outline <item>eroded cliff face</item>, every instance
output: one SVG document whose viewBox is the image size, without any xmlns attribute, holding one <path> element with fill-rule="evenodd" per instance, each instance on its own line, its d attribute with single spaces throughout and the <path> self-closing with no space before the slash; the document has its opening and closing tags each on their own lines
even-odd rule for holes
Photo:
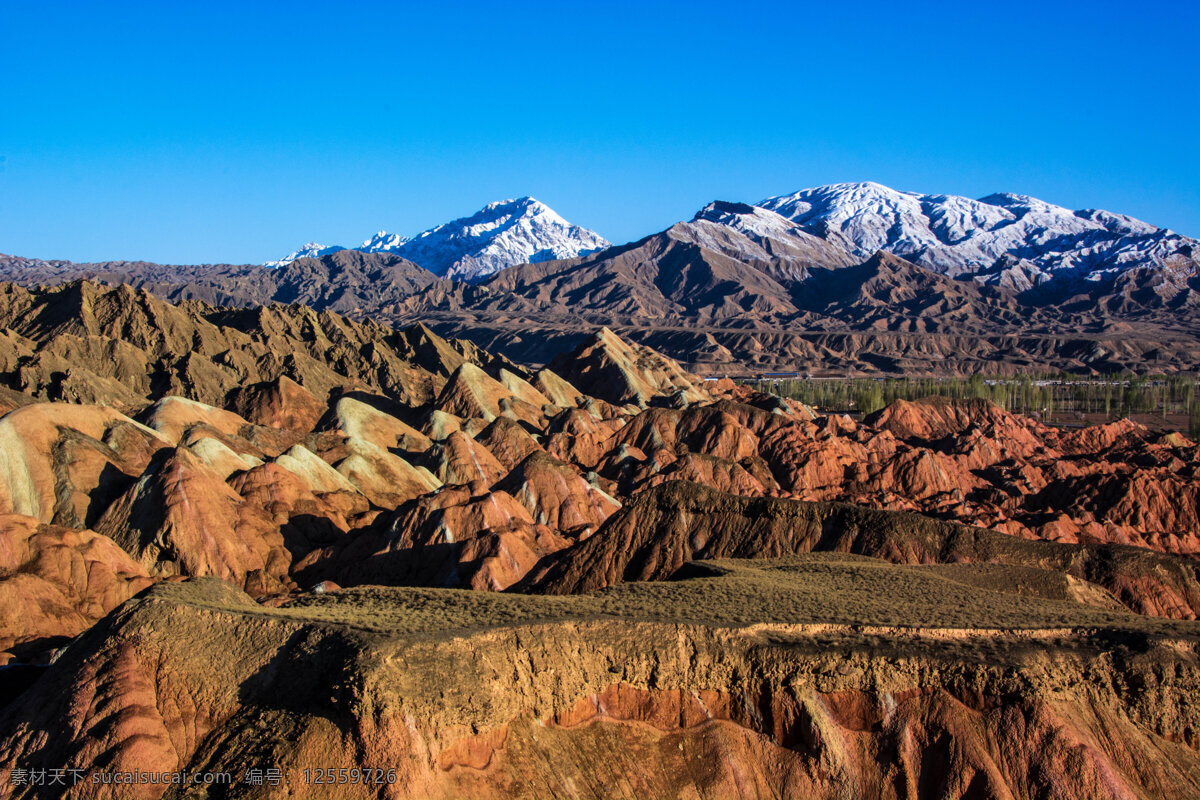
<svg viewBox="0 0 1200 800">
<path fill-rule="evenodd" d="M 210 579 L 157 586 L 76 642 L 42 680 L 0 716 L 0 770 L 67 764 L 89 770 L 182 769 L 233 772 L 261 766 L 284 769 L 292 796 L 424 798 L 499 797 L 829 798 L 1194 797 L 1200 790 L 1198 625 L 1148 621 L 1120 611 L 1105 626 L 1011 629 L 852 625 L 836 621 L 774 620 L 744 625 L 672 621 L 673 607 L 622 618 L 603 596 L 563 600 L 456 592 L 431 611 L 418 590 L 373 590 L 369 595 L 317 597 L 276 610 L 264 609 L 228 586 Z M 238 783 L 226 793 L 80 785 L 68 793 L 14 792 L 14 797 L 283 797 L 284 791 Z M 391 786 L 306 787 L 302 770 L 319 767 L 396 770 Z M 732 611 L 711 578 L 700 587 L 718 614 Z M 1032 599 L 1025 611 L 1070 605 Z M 1083 612 L 1074 622 L 1097 622 Z M 846 598 L 863 600 L 847 585 Z"/>
</svg>

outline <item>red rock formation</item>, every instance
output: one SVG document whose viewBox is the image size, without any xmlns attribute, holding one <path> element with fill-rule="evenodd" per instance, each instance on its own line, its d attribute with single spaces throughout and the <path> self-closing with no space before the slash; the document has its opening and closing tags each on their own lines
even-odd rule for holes
<svg viewBox="0 0 1200 800">
<path fill-rule="evenodd" d="M 1184 800 L 1200 791 L 1195 771 L 1200 674 L 1194 629 L 1136 631 L 1137 617 L 1118 615 L 1103 630 L 953 631 L 877 628 L 868 635 L 845 626 L 679 624 L 653 610 L 645 620 L 595 618 L 585 597 L 548 605 L 542 599 L 419 590 L 345 590 L 319 595 L 280 611 L 255 606 L 247 597 L 211 580 L 157 587 L 77 643 L 36 685 L 0 712 L 0 771 L 68 764 L 91 771 L 172 770 L 243 772 L 267 753 L 294 793 L 312 793 L 302 770 L 316 766 L 393 771 L 387 788 L 353 781 L 338 787 L 336 796 L 354 798 L 510 797 L 557 798 L 588 788 L 588 797 L 806 798 L 1061 797 L 1065 800 L 1116 800 L 1140 796 Z M 79 798 L 165 797 L 167 786 L 113 787 L 88 782 L 74 792 Z M 1096 650 L 1126 637 L 1138 639 L 1138 656 L 1095 659 Z M 718 580 L 708 584 L 713 612 L 722 606 Z M 354 616 L 353 604 L 370 604 L 373 614 Z M 440 593 L 445 602 L 422 614 Z"/>
<path fill-rule="evenodd" d="M 642 485 L 654 486 L 671 481 L 687 481 L 701 484 L 722 492 L 733 494 L 751 496 L 762 496 L 768 491 L 756 477 L 738 463 L 722 458 L 695 453 L 689 453 L 672 462 L 667 468 L 652 473 Z"/>
<path fill-rule="evenodd" d="M 82 527 L 94 520 L 116 491 L 120 491 L 147 466 L 153 451 L 168 445 L 157 433 L 108 408 L 59 404 L 35 404 L 18 409 L 0 418 L 0 513 L 16 513 L 34 517 L 40 520 Z"/>
<path fill-rule="evenodd" d="M 495 485 L 494 490 L 504 491 L 516 498 L 529 512 L 536 523 L 547 525 L 568 534 L 585 535 L 593 531 L 621 505 L 597 486 L 589 484 L 579 473 L 577 469 L 542 452 L 535 452 L 529 456 L 502 480 Z"/>
<path fill-rule="evenodd" d="M 549 369 L 543 369 L 535 373 L 530 384 L 552 402 L 562 408 L 574 408 L 587 397 L 568 381 Z"/>
<path fill-rule="evenodd" d="M 477 418 L 489 422 L 498 416 L 503 415 L 537 424 L 543 420 L 542 405 L 533 405 L 523 400 L 478 367 L 469 363 L 463 363 L 452 375 L 435 403 L 437 409 L 462 418 Z M 537 392 L 530 387 L 530 391 Z"/>
<path fill-rule="evenodd" d="M 18 515 L 0 515 L 0 651 L 6 651 L 18 644 L 28 644 L 42 651 L 48 647 L 39 640 L 65 640 L 85 630 L 110 611 L 152 583 L 145 570 L 108 538 L 87 530 L 80 531 L 42 523 L 32 518 Z M 7 661 L 10 654 L 0 652 L 0 663 Z"/>
<path fill-rule="evenodd" d="M 263 509 L 247 502 L 215 473 L 184 448 L 160 451 L 143 476 L 107 509 L 95 529 L 113 539 L 153 575 L 217 576 L 258 596 L 289 588 L 288 573 L 291 559 L 278 528 Z"/>
<path fill-rule="evenodd" d="M 341 474 L 375 505 L 384 508 L 393 508 L 405 502 L 438 488 L 441 484 L 437 477 L 424 468 L 415 467 L 409 462 L 366 440 L 352 439 L 347 441 L 348 455 L 336 465 L 337 471 Z"/>
<path fill-rule="evenodd" d="M 425 434 L 396 417 L 353 397 L 342 397 L 333 404 L 331 426 L 348 438 L 366 441 L 386 450 L 422 453 L 433 444 Z"/>
<path fill-rule="evenodd" d="M 1032 541 L 907 513 L 879 511 L 838 503 L 809 503 L 771 498 L 749 498 L 726 494 L 694 483 L 671 482 L 637 494 L 598 531 L 539 567 L 526 582 L 525 589 L 541 593 L 588 592 L 625 581 L 664 580 L 693 559 L 777 557 L 813 551 L 851 552 L 903 564 L 981 562 L 1053 569 L 1103 587 L 1126 606 L 1139 613 L 1193 620 L 1200 614 L 1200 573 L 1191 561 L 1132 547 L 1074 545 Z"/>
<path fill-rule="evenodd" d="M 683 370 L 678 363 L 646 347 L 625 342 L 607 328 L 603 328 L 572 354 L 561 357 L 551 365 L 557 373 L 586 394 L 619 405 L 631 404 L 645 406 L 655 395 L 668 396 L 678 394 L 682 402 L 691 403 L 709 400 L 710 396 L 702 381 Z"/>
<path fill-rule="evenodd" d="M 473 495 L 468 486 L 447 487 L 378 518 L 371 528 L 346 537 L 321 551 L 311 554 L 296 566 L 300 582 L 307 584 L 317 576 L 332 576 L 341 585 L 376 584 L 457 587 L 500 591 L 519 581 L 543 558 L 571 543 L 545 525 L 536 525 L 523 505 L 502 490 Z"/>
<path fill-rule="evenodd" d="M 326 404 L 287 376 L 281 376 L 275 379 L 238 388 L 231 393 L 230 402 L 231 408 L 252 424 L 303 432 L 311 431 L 326 411 Z"/>
<path fill-rule="evenodd" d="M 158 432 L 171 443 L 179 443 L 190 428 L 200 425 L 205 425 L 226 436 L 238 436 L 250 425 L 244 418 L 232 412 L 178 396 L 168 396 L 157 402 L 141 415 L 143 422 L 149 427 Z"/>
<path fill-rule="evenodd" d="M 277 461 L 259 466 L 241 473 L 229 480 L 230 485 L 250 506 L 264 510 L 279 529 L 293 559 L 298 559 L 315 548 L 330 544 L 352 529 L 369 521 L 369 503 L 363 495 L 348 490 L 316 491 L 301 477 Z"/>
<path fill-rule="evenodd" d="M 506 417 L 498 417 L 475 437 L 476 441 L 487 449 L 504 468 L 506 472 L 513 469 L 530 454 L 543 448 L 524 426 Z"/>
<path fill-rule="evenodd" d="M 488 487 L 509 472 L 491 453 L 487 448 L 461 431 L 455 431 L 443 441 L 434 446 L 426 456 L 432 472 L 445 484 L 467 484 L 479 482 Z"/>
<path fill-rule="evenodd" d="M 563 411 L 550 420 L 546 442 L 547 452 L 561 460 L 591 468 L 601 460 L 619 423 L 615 420 L 600 420 L 587 411 L 577 408 Z"/>
</svg>

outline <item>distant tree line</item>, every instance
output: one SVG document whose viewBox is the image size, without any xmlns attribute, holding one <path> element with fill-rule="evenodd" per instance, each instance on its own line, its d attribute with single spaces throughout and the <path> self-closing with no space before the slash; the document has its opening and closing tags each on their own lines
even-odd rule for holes
<svg viewBox="0 0 1200 800">
<path fill-rule="evenodd" d="M 1011 412 L 1039 417 L 1059 424 L 1082 420 L 1085 415 L 1117 419 L 1137 414 L 1187 418 L 1187 432 L 1194 438 L 1200 437 L 1200 377 L 1193 375 L 1150 376 L 1132 375 L 1092 378 L 1055 374 L 991 378 L 979 375 L 968 378 L 871 378 L 750 380 L 748 384 L 758 389 L 794 399 L 824 411 L 868 415 L 898 399 L 911 400 L 932 396 L 941 396 L 954 399 L 983 398 Z"/>
</svg>

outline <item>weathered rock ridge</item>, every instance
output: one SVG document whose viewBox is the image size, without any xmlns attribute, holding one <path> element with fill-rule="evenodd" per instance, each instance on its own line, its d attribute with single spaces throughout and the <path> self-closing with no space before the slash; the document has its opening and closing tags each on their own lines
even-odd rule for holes
<svg viewBox="0 0 1200 800">
<path fill-rule="evenodd" d="M 338 797 L 654 797 L 923 798 L 943 797 L 1186 798 L 1197 793 L 1197 634 L 1195 623 L 1150 625 L 1125 612 L 1101 622 L 1082 605 L 1009 597 L 1032 623 L 1046 609 L 1063 615 L 1063 627 L 1018 630 L 849 625 L 854 612 L 821 611 L 815 596 L 755 623 L 696 623 L 671 619 L 702 596 L 715 617 L 743 613 L 735 586 L 727 597 L 721 581 L 735 581 L 740 568 L 727 561 L 725 577 L 677 581 L 674 604 L 632 588 L 624 597 L 541 598 L 441 593 L 434 611 L 428 589 L 333 593 L 271 611 L 212 580 L 156 587 L 76 642 L 42 679 L 0 716 L 0 770 L 68 764 L 89 770 L 181 769 L 243 773 L 265 761 L 283 770 L 293 794 L 325 789 L 304 784 L 305 767 L 395 770 L 392 785 L 338 785 Z M 834 570 L 834 584 L 851 578 L 860 564 L 832 559 L 747 569 L 742 579 L 759 591 L 779 580 L 803 594 L 808 571 Z M 87 783 L 69 797 L 183 797 L 158 785 L 119 790 Z M 955 603 L 950 581 L 931 576 L 916 592 L 933 608 Z M 841 585 L 849 609 L 869 598 L 870 586 Z M 221 797 L 267 797 L 269 790 L 241 783 Z M 886 567 L 903 587 L 913 567 Z M 900 616 L 913 601 L 901 590 L 893 606 Z M 26 789 L 13 797 L 66 796 Z"/>
</svg>

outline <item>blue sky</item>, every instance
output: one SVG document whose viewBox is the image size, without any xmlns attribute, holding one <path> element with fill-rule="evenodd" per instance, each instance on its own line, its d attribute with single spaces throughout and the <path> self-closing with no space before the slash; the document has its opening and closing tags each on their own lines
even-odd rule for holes
<svg viewBox="0 0 1200 800">
<path fill-rule="evenodd" d="M 873 180 L 904 190 L 982 196 L 995 191 L 1018 191 L 1071 207 L 1102 207 L 1200 237 L 1200 63 L 1195 56 L 1200 13 L 1194 3 L 730 3 L 426 3 L 69 3 L 0 1 L 0 253 L 78 260 L 136 258 L 170 263 L 257 262 L 282 255 L 307 240 L 353 245 L 381 228 L 408 235 L 501 198 L 530 194 L 614 241 L 631 240 L 688 217 L 713 198 L 748 201 L 835 181 Z"/>
</svg>

